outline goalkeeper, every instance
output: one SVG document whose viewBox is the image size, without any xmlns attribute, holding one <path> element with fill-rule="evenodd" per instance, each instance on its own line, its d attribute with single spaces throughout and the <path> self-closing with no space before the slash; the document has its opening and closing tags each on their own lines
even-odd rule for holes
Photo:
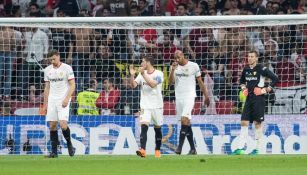
<svg viewBox="0 0 307 175">
<path fill-rule="evenodd" d="M 241 129 L 239 137 L 239 143 L 238 148 L 232 153 L 236 155 L 245 154 L 244 148 L 247 140 L 248 134 L 248 128 L 249 122 L 255 124 L 255 131 L 256 147 L 250 154 L 254 155 L 259 154 L 259 148 L 263 133 L 262 132 L 262 124 L 261 124 L 264 120 L 265 103 L 265 99 L 264 94 L 269 93 L 273 90 L 273 87 L 278 80 L 277 76 L 267 68 L 262 66 L 263 65 L 258 64 L 258 55 L 256 51 L 250 51 L 248 54 L 248 66 L 244 68 L 240 80 L 240 82 L 243 93 L 247 97 L 241 118 Z M 270 78 L 272 83 L 265 87 L 265 78 Z"/>
</svg>

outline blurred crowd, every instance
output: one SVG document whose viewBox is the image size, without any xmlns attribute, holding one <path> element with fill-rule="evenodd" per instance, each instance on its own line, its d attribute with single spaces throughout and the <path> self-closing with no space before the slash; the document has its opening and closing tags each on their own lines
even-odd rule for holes
<svg viewBox="0 0 307 175">
<path fill-rule="evenodd" d="M 139 64 L 143 55 L 150 54 L 156 57 L 157 65 L 161 65 L 160 69 L 167 73 L 169 65 L 172 61 L 175 50 L 181 49 L 189 59 L 198 63 L 204 75 L 208 75 L 214 84 L 212 94 L 215 101 L 224 100 L 233 101 L 235 105 L 240 104 L 239 91 L 239 78 L 243 69 L 246 65 L 247 51 L 256 50 L 259 54 L 259 61 L 279 76 L 282 85 L 306 84 L 307 24 L 293 25 L 273 25 L 262 27 L 218 28 L 201 28 L 181 29 L 177 28 L 161 29 L 138 29 L 76 28 L 32 28 L 0 26 L 0 82 L 1 107 L 9 106 L 10 102 L 28 102 L 40 104 L 42 100 L 42 78 L 43 73 L 42 68 L 48 64 L 46 57 L 49 50 L 54 49 L 60 51 L 63 62 L 72 65 L 75 73 L 77 86 L 74 110 L 74 114 L 82 114 L 82 112 L 105 114 L 136 114 L 138 110 L 139 91 L 132 91 L 127 80 L 127 64 Z M 307 0 L 0 0 L 0 17 L 92 17 L 125 16 L 195 16 L 204 15 L 208 16 L 225 15 L 268 15 L 291 14 L 302 14 L 307 12 Z M 172 88 L 165 87 L 165 101 L 172 101 L 174 96 Z M 90 100 L 93 105 L 83 104 L 81 98 L 87 98 L 85 91 L 97 93 L 89 95 L 96 100 Z M 83 109 L 92 109 L 97 111 L 91 112 Z M 169 86 L 166 82 L 163 86 Z M 268 100 L 274 98 L 268 96 Z M 2 113 L 8 110 L 2 109 Z"/>
</svg>

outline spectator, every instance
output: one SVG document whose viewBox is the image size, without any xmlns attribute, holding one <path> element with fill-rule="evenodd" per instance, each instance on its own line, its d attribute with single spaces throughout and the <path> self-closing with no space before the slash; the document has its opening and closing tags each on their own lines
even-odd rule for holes
<svg viewBox="0 0 307 175">
<path fill-rule="evenodd" d="M 276 2 L 273 2 L 272 5 L 272 14 L 277 14 L 278 10 L 279 12 L 280 7 L 280 3 Z"/>
<path fill-rule="evenodd" d="M 220 50 L 218 43 L 214 41 L 210 41 L 208 44 L 208 49 L 209 53 L 208 58 L 208 63 L 204 65 L 208 65 L 206 69 L 205 73 L 209 73 L 212 78 L 214 82 L 214 89 L 213 94 L 216 100 L 219 99 L 221 89 L 225 89 L 226 78 L 225 80 L 225 71 L 227 64 L 227 58 L 225 54 L 218 51 Z"/>
<path fill-rule="evenodd" d="M 90 76 L 91 60 L 95 59 L 94 58 L 94 55 L 96 48 L 95 32 L 93 29 L 89 28 L 76 28 L 72 29 L 72 36 L 75 40 L 73 41 L 74 45 L 73 54 L 73 63 L 72 63 L 74 71 L 76 75 L 76 88 L 77 92 L 79 92 L 84 89 L 83 88 L 84 85 L 89 83 Z"/>
<path fill-rule="evenodd" d="M 240 10 L 241 4 L 240 0 L 230 0 L 230 6 L 229 10 L 223 12 L 223 15 L 240 15 Z"/>
<path fill-rule="evenodd" d="M 206 54 L 208 51 L 208 45 L 209 41 L 213 40 L 214 35 L 213 37 L 212 29 L 200 28 L 202 29 L 196 28 L 198 29 L 192 29 L 187 40 L 188 41 L 190 41 L 184 45 L 192 56 L 196 63 L 201 64 L 201 60 L 205 58 L 206 58 Z"/>
<path fill-rule="evenodd" d="M 10 116 L 11 114 L 11 103 L 7 101 L 4 101 L 0 103 L 1 108 L 0 112 L 0 116 Z"/>
<path fill-rule="evenodd" d="M 98 45 L 97 52 L 95 62 L 90 65 L 95 65 L 93 70 L 93 74 L 95 74 L 91 77 L 96 77 L 98 81 L 102 81 L 103 78 L 108 77 L 117 77 L 117 71 L 115 66 L 114 57 L 113 53 L 110 51 L 109 47 L 103 44 L 99 46 Z"/>
<path fill-rule="evenodd" d="M 176 13 L 177 11 L 176 16 L 186 16 L 188 13 L 187 5 L 183 3 L 181 3 L 177 5 L 176 11 Z"/>
<path fill-rule="evenodd" d="M 96 106 L 96 100 L 98 99 L 99 95 L 99 94 L 97 91 L 97 82 L 95 79 L 91 79 L 89 82 L 89 88 L 79 93 L 78 93 L 77 97 L 78 107 L 77 111 L 77 115 L 99 115 L 99 110 Z"/>
<path fill-rule="evenodd" d="M 110 9 L 108 8 L 103 8 L 101 9 L 96 12 L 96 16 L 99 17 L 106 17 L 110 16 Z"/>
<path fill-rule="evenodd" d="M 59 8 L 56 12 L 56 17 L 65 17 L 66 15 L 64 11 L 60 9 Z"/>
<path fill-rule="evenodd" d="M 129 4 L 127 0 L 108 0 L 106 4 L 106 7 L 110 9 L 112 16 L 129 16 L 130 14 L 130 8 Z"/>
<path fill-rule="evenodd" d="M 30 14 L 37 14 L 37 17 L 44 17 L 45 16 L 40 10 L 38 4 L 34 3 L 32 3 L 29 5 L 29 16 L 32 16 Z"/>
<path fill-rule="evenodd" d="M 141 54 L 145 52 L 145 46 L 144 46 L 138 42 L 146 42 L 144 39 L 139 36 L 139 33 L 137 29 L 132 29 L 128 31 L 128 45 L 130 50 L 129 52 L 131 55 L 131 60 L 134 61 L 139 61 L 141 56 Z"/>
<path fill-rule="evenodd" d="M 2 26 L 1 28 L 0 26 L 0 37 L 1 35 L 0 42 L 0 99 L 5 98 L 3 99 L 8 100 L 10 99 L 11 91 L 12 76 L 14 57 L 14 52 L 16 44 L 16 39 L 14 30 L 13 30 L 9 27 Z"/>
<path fill-rule="evenodd" d="M 76 17 L 78 15 L 79 11 L 78 0 L 60 0 L 57 4 L 57 6 L 56 7 L 64 11 L 66 15 L 72 17 Z"/>
<path fill-rule="evenodd" d="M 166 4 L 164 5 L 166 6 L 165 9 L 165 15 L 168 16 L 175 16 L 177 13 L 177 9 L 180 3 L 181 4 L 186 6 L 186 4 L 187 0 L 167 0 Z M 187 9 L 186 7 L 185 9 Z"/>
<path fill-rule="evenodd" d="M 64 62 L 67 64 L 71 65 L 72 63 L 73 44 L 74 37 L 73 39 L 73 37 L 69 31 L 69 29 L 59 28 L 52 28 L 51 31 L 50 40 L 51 38 L 50 43 L 52 47 L 52 49 L 57 50 L 60 54 L 60 58 L 65 60 Z M 58 14 L 62 12 L 60 11 L 58 11 Z"/>
<path fill-rule="evenodd" d="M 138 115 L 139 113 L 140 105 L 139 107 L 139 102 L 140 90 L 138 89 L 134 89 L 132 88 L 130 83 L 129 82 L 129 77 L 123 77 L 122 80 L 120 88 L 120 97 L 118 105 L 116 107 L 116 114 L 121 115 Z"/>
<path fill-rule="evenodd" d="M 90 17 L 91 13 L 86 9 L 82 9 L 79 11 L 79 15 L 77 16 L 82 17 Z"/>
<path fill-rule="evenodd" d="M 103 1 L 105 0 L 97 0 L 96 4 L 92 11 L 92 16 L 95 17 L 96 17 L 96 13 L 104 8 Z"/>
<path fill-rule="evenodd" d="M 134 5 L 132 6 L 130 6 L 130 16 L 139 16 L 139 14 L 138 7 Z"/>
<path fill-rule="evenodd" d="M 43 91 L 42 93 L 43 88 L 36 89 L 38 88 L 34 85 L 30 85 L 29 90 L 29 94 L 28 101 L 32 103 L 36 103 L 41 104 L 43 103 L 44 96 L 43 95 Z"/>
<path fill-rule="evenodd" d="M 170 30 L 164 30 L 163 33 L 163 41 L 160 43 L 158 45 L 159 50 L 162 54 L 163 59 L 163 63 L 171 63 L 174 57 L 174 54 L 177 49 L 176 45 L 174 44 L 175 40 L 175 36 L 172 34 L 171 34 Z"/>
<path fill-rule="evenodd" d="M 46 61 L 48 51 L 49 47 L 48 38 L 47 34 L 41 30 L 37 28 L 31 28 L 26 32 L 25 33 L 25 41 L 26 41 L 24 53 L 26 54 L 24 56 L 25 58 L 22 63 L 22 67 L 18 74 L 18 78 L 17 79 L 19 83 L 20 89 L 28 89 L 31 83 L 32 84 L 36 84 L 41 83 L 42 79 L 42 72 L 40 72 L 40 65 L 44 64 L 44 61 Z M 22 95 L 28 95 L 27 91 L 23 91 Z"/>
<path fill-rule="evenodd" d="M 139 1 L 138 6 L 139 16 L 152 16 L 153 14 L 148 11 L 148 5 L 149 5 L 147 1 L 145 0 L 139 0 L 138 3 Z"/>
<path fill-rule="evenodd" d="M 248 8 L 246 9 L 249 9 L 253 14 L 258 15 L 263 15 L 267 14 L 267 11 L 263 5 L 262 7 L 262 1 L 260 0 L 248 0 L 246 6 L 244 6 Z"/>
<path fill-rule="evenodd" d="M 57 8 L 59 2 L 62 0 L 48 0 L 48 1 L 45 7 L 45 11 L 46 15 L 50 17 L 55 16 L 56 16 L 57 12 L 57 10 L 59 10 L 58 6 Z"/>
<path fill-rule="evenodd" d="M 98 98 L 96 101 L 96 107 L 101 109 L 101 114 L 103 115 L 107 115 L 114 114 L 114 110 L 119 101 L 120 95 L 120 91 L 114 87 L 114 80 L 110 78 L 106 78 L 103 82 L 103 86 L 104 88 L 100 93 Z"/>
</svg>

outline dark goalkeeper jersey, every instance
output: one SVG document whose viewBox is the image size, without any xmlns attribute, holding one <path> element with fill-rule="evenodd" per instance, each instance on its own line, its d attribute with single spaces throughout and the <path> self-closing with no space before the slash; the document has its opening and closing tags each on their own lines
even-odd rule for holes
<svg viewBox="0 0 307 175">
<path fill-rule="evenodd" d="M 259 64 L 257 64 L 252 70 L 249 66 L 244 68 L 240 79 L 240 83 L 241 85 L 244 84 L 248 88 L 249 94 L 253 94 L 253 91 L 255 87 L 259 87 L 261 88 L 265 87 L 265 79 L 266 77 L 271 79 L 271 81 L 268 86 L 272 87 L 276 86 L 275 85 L 278 81 L 278 77 L 272 72 L 267 68 Z"/>
</svg>

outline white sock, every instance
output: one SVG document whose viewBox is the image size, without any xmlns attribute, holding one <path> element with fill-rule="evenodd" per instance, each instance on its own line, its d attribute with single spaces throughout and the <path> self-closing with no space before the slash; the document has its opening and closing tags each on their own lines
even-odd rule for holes
<svg viewBox="0 0 307 175">
<path fill-rule="evenodd" d="M 255 131 L 255 135 L 256 145 L 256 149 L 259 150 L 260 148 L 261 142 L 263 135 L 262 131 L 262 127 L 258 128 L 256 128 Z"/>
<path fill-rule="evenodd" d="M 239 149 L 243 149 L 247 141 L 248 133 L 248 126 L 241 126 L 241 128 L 239 138 L 239 143 L 238 147 Z"/>
</svg>

